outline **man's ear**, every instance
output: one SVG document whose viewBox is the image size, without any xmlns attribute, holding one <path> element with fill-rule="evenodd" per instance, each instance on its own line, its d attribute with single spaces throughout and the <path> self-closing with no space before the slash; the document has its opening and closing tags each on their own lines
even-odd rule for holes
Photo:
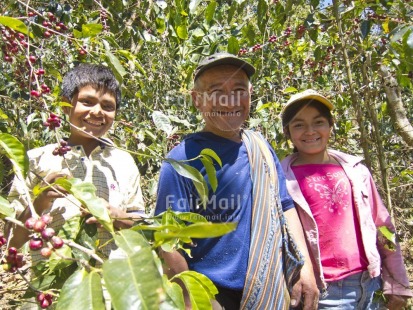
<svg viewBox="0 0 413 310">
<path fill-rule="evenodd" d="M 198 109 L 200 102 L 199 103 L 200 97 L 199 99 L 198 92 L 196 90 L 192 89 L 191 91 L 191 95 L 192 101 L 195 107 Z"/>
</svg>

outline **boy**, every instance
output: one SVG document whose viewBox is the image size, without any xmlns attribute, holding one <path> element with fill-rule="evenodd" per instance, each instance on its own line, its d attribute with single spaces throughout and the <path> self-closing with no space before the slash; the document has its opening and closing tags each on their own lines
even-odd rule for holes
<svg viewBox="0 0 413 310">
<path fill-rule="evenodd" d="M 64 101 L 70 103 L 73 107 L 64 107 L 64 111 L 68 116 L 70 124 L 70 135 L 64 144 L 71 147 L 64 156 L 53 155 L 60 146 L 56 144 L 51 144 L 28 151 L 30 165 L 29 174 L 26 181 L 15 178 L 10 192 L 9 197 L 18 214 L 18 219 L 24 223 L 28 218 L 32 217 L 24 191 L 24 186 L 28 186 L 31 191 L 38 183 L 43 186 L 54 182 L 58 177 L 67 176 L 81 179 L 94 184 L 97 190 L 96 195 L 106 201 L 115 229 L 127 228 L 133 225 L 133 218 L 144 213 L 144 209 L 138 168 L 130 154 L 115 147 L 111 141 L 103 137 L 111 127 L 121 100 L 120 86 L 110 69 L 102 65 L 88 64 L 81 64 L 69 72 L 63 79 L 61 93 Z M 69 218 L 81 215 L 82 205 L 72 196 L 66 194 L 62 188 L 58 192 L 52 189 L 44 191 L 34 199 L 33 204 L 38 215 L 47 214 L 52 215 L 52 222 L 47 226 L 54 228 L 57 232 Z M 29 239 L 29 231 L 19 226 L 9 224 L 6 228 L 6 233 L 10 238 L 10 245 L 19 248 Z M 98 226 L 98 237 L 101 245 L 112 238 L 110 233 Z M 114 243 L 112 242 L 100 249 L 107 257 L 114 248 Z M 85 222 L 91 224 L 98 221 L 92 217 Z M 35 256 L 32 261 L 37 261 Z"/>
</svg>

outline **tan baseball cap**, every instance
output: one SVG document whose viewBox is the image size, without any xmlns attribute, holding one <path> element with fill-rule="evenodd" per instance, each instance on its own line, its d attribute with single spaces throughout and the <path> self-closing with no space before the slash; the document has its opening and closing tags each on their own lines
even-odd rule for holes
<svg viewBox="0 0 413 310">
<path fill-rule="evenodd" d="M 200 62 L 195 70 L 194 77 L 194 81 L 204 72 L 208 69 L 220 65 L 232 65 L 238 67 L 243 70 L 247 75 L 249 79 L 255 72 L 255 68 L 250 64 L 246 61 L 232 54 L 225 52 L 220 52 L 206 57 Z"/>
<path fill-rule="evenodd" d="M 287 102 L 284 106 L 282 110 L 282 114 L 285 114 L 284 113 L 288 107 L 297 102 L 303 100 L 310 100 L 312 99 L 318 101 L 323 104 L 331 111 L 334 107 L 330 100 L 327 99 L 327 98 L 316 91 L 312 89 L 308 89 L 304 91 L 293 95 Z"/>
</svg>

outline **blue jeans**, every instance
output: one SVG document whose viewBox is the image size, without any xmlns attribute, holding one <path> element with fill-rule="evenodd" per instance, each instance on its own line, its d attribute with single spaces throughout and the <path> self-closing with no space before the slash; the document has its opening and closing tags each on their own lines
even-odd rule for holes
<svg viewBox="0 0 413 310">
<path fill-rule="evenodd" d="M 341 310 L 372 310 L 383 309 L 383 303 L 373 300 L 374 292 L 381 289 L 381 277 L 370 278 L 369 273 L 365 271 L 350 276 L 341 280 L 328 283 L 326 291 L 320 292 L 319 306 L 318 309 Z"/>
</svg>

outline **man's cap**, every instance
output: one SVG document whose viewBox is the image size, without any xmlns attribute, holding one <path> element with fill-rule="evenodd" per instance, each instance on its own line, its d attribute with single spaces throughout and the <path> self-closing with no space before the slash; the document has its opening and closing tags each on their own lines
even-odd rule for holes
<svg viewBox="0 0 413 310">
<path fill-rule="evenodd" d="M 287 102 L 284 106 L 282 110 L 282 114 L 284 114 L 287 109 L 295 103 L 299 101 L 310 100 L 315 100 L 323 104 L 331 111 L 334 107 L 330 100 L 327 99 L 327 98 L 316 91 L 312 89 L 308 89 L 304 91 L 293 95 Z"/>
<path fill-rule="evenodd" d="M 194 81 L 204 72 L 209 69 L 219 65 L 232 65 L 240 68 L 245 71 L 249 79 L 255 72 L 255 68 L 252 65 L 245 61 L 232 54 L 225 52 L 220 52 L 209 56 L 205 57 L 198 65 L 195 71 L 194 77 Z"/>
</svg>

